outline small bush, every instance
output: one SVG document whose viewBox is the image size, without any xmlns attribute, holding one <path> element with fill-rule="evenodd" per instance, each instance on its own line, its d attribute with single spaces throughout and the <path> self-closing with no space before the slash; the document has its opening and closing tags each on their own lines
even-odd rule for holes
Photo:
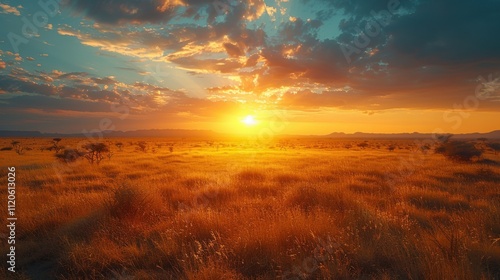
<svg viewBox="0 0 500 280">
<path fill-rule="evenodd" d="M 450 159 L 458 161 L 470 162 L 471 161 L 478 158 L 482 155 L 482 151 L 476 148 L 472 143 L 460 141 L 452 141 L 450 142 L 445 142 L 436 148 L 435 152 L 441 154 Z"/>
<path fill-rule="evenodd" d="M 145 152 L 147 151 L 147 143 L 145 141 L 141 141 L 137 143 L 138 147 L 140 151 Z"/>
<path fill-rule="evenodd" d="M 0 151 L 10 151 L 14 149 L 11 147 L 4 147 L 0 149 Z"/>
<path fill-rule="evenodd" d="M 358 143 L 357 145 L 359 148 L 364 149 L 368 147 L 369 145 L 369 143 L 365 141 L 366 142 Z"/>
<path fill-rule="evenodd" d="M 123 145 L 123 143 L 122 142 L 118 142 L 116 144 L 115 142 L 115 146 L 119 149 L 117 150 L 122 151 Z"/>
<path fill-rule="evenodd" d="M 500 143 L 488 143 L 487 146 L 494 151 L 495 155 L 499 152 L 497 151 L 500 151 Z"/>
<path fill-rule="evenodd" d="M 18 141 L 12 141 L 11 143 L 12 147 L 17 154 L 19 155 L 23 154 L 25 149 L 23 145 Z"/>
<path fill-rule="evenodd" d="M 162 200 L 156 193 L 140 189 L 127 183 L 119 186 L 113 193 L 111 199 L 107 202 L 107 207 L 112 217 L 121 218 L 134 218 L 139 217 L 144 218 L 157 217 L 159 212 L 163 211 L 164 206 Z"/>
<path fill-rule="evenodd" d="M 85 153 L 76 149 L 65 149 L 64 151 L 55 155 L 57 159 L 67 163 L 74 162 L 80 158 L 85 155 Z"/>
</svg>

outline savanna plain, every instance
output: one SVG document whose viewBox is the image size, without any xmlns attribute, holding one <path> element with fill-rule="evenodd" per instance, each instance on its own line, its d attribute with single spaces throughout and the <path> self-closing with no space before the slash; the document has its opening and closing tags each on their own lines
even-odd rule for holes
<svg viewBox="0 0 500 280">
<path fill-rule="evenodd" d="M 85 139 L 69 138 L 65 139 L 37 138 L 12 139 L 4 138 L 0 140 L 1 215 L 4 222 L 7 215 L 7 166 L 16 167 L 16 273 L 8 272 L 4 261 L 0 271 L 0 279 L 13 279 L 500 279 L 500 156 L 485 147 L 481 157 L 470 160 L 457 160 L 436 152 L 438 141 L 422 145 L 416 140 L 276 139 L 263 144 L 242 139 L 220 139 L 216 140 L 149 138 L 109 138 L 102 141 L 106 146 L 100 159 L 92 163 L 81 155 L 70 158 L 57 158 L 52 147 L 59 145 L 77 147 L 86 143 Z M 9 250 L 5 225 L 1 232 L 1 251 L 4 259 Z M 485 141 L 475 141 L 471 144 L 481 148 Z"/>
</svg>

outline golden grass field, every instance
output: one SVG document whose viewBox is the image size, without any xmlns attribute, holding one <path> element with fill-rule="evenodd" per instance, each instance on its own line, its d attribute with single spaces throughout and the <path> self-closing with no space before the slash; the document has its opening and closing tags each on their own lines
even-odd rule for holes
<svg viewBox="0 0 500 280">
<path fill-rule="evenodd" d="M 0 279 L 134 279 L 500 279 L 500 178 L 499 155 L 486 152 L 487 163 L 464 163 L 451 161 L 439 154 L 419 151 L 411 140 L 368 140 L 369 147 L 362 149 L 356 145 L 362 140 L 292 139 L 257 146 L 242 140 L 212 141 L 172 139 L 106 139 L 114 154 L 97 165 L 83 160 L 68 164 L 56 161 L 53 151 L 41 151 L 52 139 L 17 139 L 30 149 L 20 156 L 13 151 L 0 151 L 2 219 L 6 223 L 6 186 L 7 166 L 16 166 L 17 223 L 16 250 L 18 273 L 12 274 L 2 265 Z M 76 145 L 84 139 L 62 139 L 61 144 L 67 146 Z M 147 141 L 147 152 L 137 151 L 137 141 Z M 13 139 L 0 139 L 0 148 L 8 146 Z M 2 239 L 2 256 L 8 253 L 8 245 Z M 120 152 L 114 144 L 120 141 L 124 144 Z M 387 149 L 388 145 L 396 145 L 394 152 Z"/>
</svg>

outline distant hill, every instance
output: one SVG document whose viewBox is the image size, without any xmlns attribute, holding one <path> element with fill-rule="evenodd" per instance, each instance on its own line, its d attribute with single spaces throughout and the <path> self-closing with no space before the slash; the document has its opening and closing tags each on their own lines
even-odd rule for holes
<svg viewBox="0 0 500 280">
<path fill-rule="evenodd" d="M 150 130 L 120 131 L 103 131 L 104 137 L 164 137 L 187 138 L 206 138 L 227 136 L 231 135 L 218 133 L 208 130 L 194 130 L 172 129 L 152 129 Z M 431 133 L 381 133 L 368 133 L 358 132 L 350 134 L 339 132 L 335 132 L 327 135 L 282 135 L 286 137 L 327 138 L 352 139 L 360 138 L 375 139 L 423 139 L 432 137 Z M 31 137 L 87 137 L 82 133 L 44 133 L 37 131 L 0 131 L 0 137 L 18 137 L 22 138 Z M 500 139 L 500 130 L 496 130 L 488 133 L 478 133 L 454 134 L 453 139 L 475 139 L 479 138 L 496 139 Z"/>
<path fill-rule="evenodd" d="M 41 132 L 37 131 L 1 131 L 0 129 L 0 137 L 43 137 L 43 135 Z"/>
<path fill-rule="evenodd" d="M 335 138 L 361 138 L 384 139 L 409 139 L 430 138 L 434 135 L 430 133 L 419 133 L 415 132 L 411 133 L 367 133 L 359 132 L 348 134 L 341 132 L 335 132 L 322 137 Z M 479 138 L 496 139 L 500 139 L 500 130 L 496 130 L 488 133 L 476 133 L 458 134 L 454 134 L 453 139 L 475 139 Z"/>
<path fill-rule="evenodd" d="M 171 129 L 152 129 L 150 130 L 120 131 L 103 131 L 102 134 L 106 137 L 178 137 L 182 138 L 195 137 L 211 137 L 219 135 L 213 131 L 205 130 L 193 130 Z M 82 133 L 42 133 L 38 131 L 0 131 L 0 137 L 87 137 Z M 93 136 L 98 137 L 95 133 L 89 136 Z"/>
</svg>

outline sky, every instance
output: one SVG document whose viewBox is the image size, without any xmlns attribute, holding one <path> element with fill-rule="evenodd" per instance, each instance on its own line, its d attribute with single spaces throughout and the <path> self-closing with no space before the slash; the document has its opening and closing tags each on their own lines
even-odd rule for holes
<svg viewBox="0 0 500 280">
<path fill-rule="evenodd" d="M 35 130 L 45 132 L 73 133 L 104 130 L 171 129 L 198 129 L 229 133 L 324 134 L 334 132 L 443 132 L 452 133 L 485 132 L 500 129 L 500 1 L 398 0 L 349 1 L 345 0 L 105 0 L 51 0 L 29 1 L 0 0 L 0 130 Z M 242 121 L 250 115 L 255 121 L 250 124 Z"/>
</svg>

